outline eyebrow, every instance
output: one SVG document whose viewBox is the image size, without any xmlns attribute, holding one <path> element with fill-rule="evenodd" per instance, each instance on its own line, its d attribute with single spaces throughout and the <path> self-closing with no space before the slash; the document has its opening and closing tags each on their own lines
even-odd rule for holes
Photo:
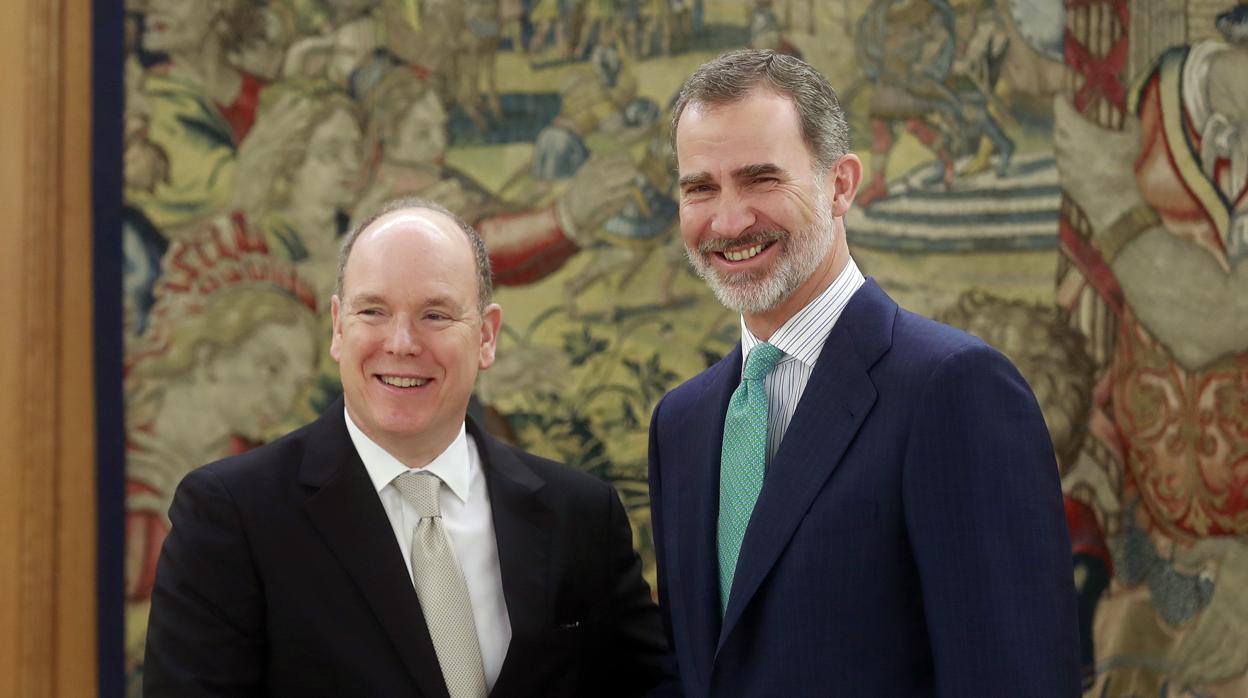
<svg viewBox="0 0 1248 698">
<path fill-rule="evenodd" d="M 457 312 L 464 312 L 465 306 L 450 296 L 444 295 L 432 295 L 425 298 L 424 304 L 424 308 L 435 307 L 449 308 Z"/>
<path fill-rule="evenodd" d="M 749 179 L 769 175 L 784 174 L 785 170 L 779 166 L 773 163 L 760 163 L 748 165 L 738 169 L 733 172 L 733 177 L 738 180 Z"/>
<path fill-rule="evenodd" d="M 352 307 L 364 305 L 386 305 L 385 299 L 378 295 L 365 293 L 349 297 L 349 303 Z"/>
<path fill-rule="evenodd" d="M 744 166 L 733 171 L 731 176 L 737 180 L 747 180 L 768 175 L 785 174 L 786 170 L 773 163 L 757 163 Z M 679 180 L 679 186 L 682 191 L 687 187 L 709 183 L 714 180 L 709 173 L 703 171 L 681 176 Z"/>
<path fill-rule="evenodd" d="M 690 186 L 698 185 L 708 183 L 712 180 L 711 176 L 705 172 L 700 172 L 681 176 L 678 181 L 678 187 L 682 190 Z"/>
<path fill-rule="evenodd" d="M 363 293 L 349 298 L 349 305 L 353 307 L 372 305 L 378 305 L 389 306 L 388 301 L 380 295 L 368 293 Z M 465 310 L 461 304 L 455 301 L 452 297 L 444 295 L 432 295 L 424 299 L 424 307 L 438 306 L 451 308 L 461 311 Z"/>
</svg>

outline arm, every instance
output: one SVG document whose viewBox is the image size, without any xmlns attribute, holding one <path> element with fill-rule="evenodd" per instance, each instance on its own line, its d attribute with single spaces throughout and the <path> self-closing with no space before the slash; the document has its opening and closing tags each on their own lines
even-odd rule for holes
<svg viewBox="0 0 1248 698">
<path fill-rule="evenodd" d="M 987 346 L 973 345 L 956 351 L 940 362 L 917 399 L 920 406 L 909 434 L 903 483 L 906 524 L 920 578 L 933 658 L 938 695 L 1080 696 L 1080 678 L 1073 572 L 1057 468 L 1040 409 L 1022 377 L 1004 357 Z"/>
<path fill-rule="evenodd" d="M 157 569 L 148 629 L 144 670 L 144 695 L 149 697 L 246 696 L 263 694 L 265 644 L 262 591 L 232 497 L 214 473 L 201 469 L 190 472 L 179 486 L 170 509 L 172 529 L 163 546 Z"/>
<path fill-rule="evenodd" d="M 604 687 L 611 695 L 628 696 L 643 695 L 667 676 L 667 644 L 664 637 L 659 613 L 652 599 L 649 587 L 642 575 L 642 560 L 634 550 L 631 526 L 624 508 L 614 488 L 608 489 L 606 550 L 609 562 L 607 581 L 610 604 L 603 631 L 606 638 L 603 654 L 604 670 L 600 675 L 610 682 Z"/>
</svg>

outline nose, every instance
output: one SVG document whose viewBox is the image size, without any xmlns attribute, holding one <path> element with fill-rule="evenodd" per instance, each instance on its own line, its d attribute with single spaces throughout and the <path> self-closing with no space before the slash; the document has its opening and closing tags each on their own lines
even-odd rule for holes
<svg viewBox="0 0 1248 698">
<path fill-rule="evenodd" d="M 729 190 L 724 190 L 717 198 L 711 221 L 711 231 L 716 237 L 725 238 L 733 238 L 740 235 L 756 223 L 756 215 L 746 201 L 736 192 Z"/>
<path fill-rule="evenodd" d="M 404 317 L 396 317 L 388 333 L 383 347 L 388 353 L 400 355 L 415 355 L 420 353 L 421 345 L 412 322 Z"/>
</svg>

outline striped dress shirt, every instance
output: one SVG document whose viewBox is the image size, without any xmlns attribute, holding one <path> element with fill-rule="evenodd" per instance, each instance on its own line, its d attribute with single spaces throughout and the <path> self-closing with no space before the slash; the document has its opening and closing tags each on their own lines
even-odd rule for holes
<svg viewBox="0 0 1248 698">
<path fill-rule="evenodd" d="M 792 418 L 829 333 L 852 296 L 865 283 L 865 278 L 851 257 L 846 266 L 829 287 L 787 321 L 774 333 L 769 342 L 784 352 L 785 356 L 765 380 L 769 409 L 768 442 L 768 466 L 774 457 Z M 761 343 L 746 326 L 742 316 L 742 371 L 752 348 Z"/>
</svg>

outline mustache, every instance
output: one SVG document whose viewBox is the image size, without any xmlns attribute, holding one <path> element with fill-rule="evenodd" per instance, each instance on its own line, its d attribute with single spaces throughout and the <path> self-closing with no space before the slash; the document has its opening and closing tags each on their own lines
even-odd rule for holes
<svg viewBox="0 0 1248 698">
<path fill-rule="evenodd" d="M 698 247 L 698 251 L 703 254 L 720 253 L 733 249 L 787 240 L 788 232 L 778 229 L 770 229 L 748 232 L 734 238 L 720 238 L 704 241 Z"/>
</svg>

